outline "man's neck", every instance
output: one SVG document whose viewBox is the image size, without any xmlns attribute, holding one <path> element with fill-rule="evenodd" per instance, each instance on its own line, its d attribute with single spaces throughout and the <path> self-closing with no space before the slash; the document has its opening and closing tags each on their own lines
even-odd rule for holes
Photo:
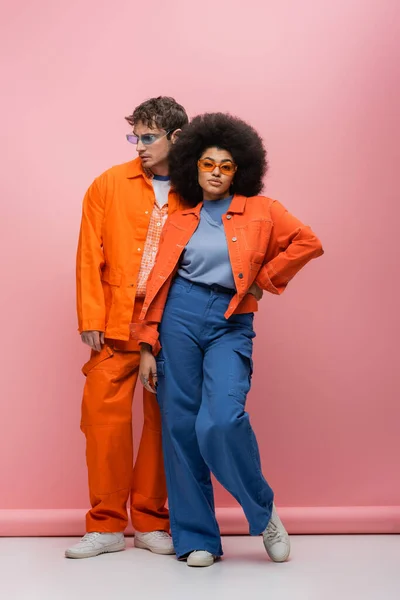
<svg viewBox="0 0 400 600">
<path fill-rule="evenodd" d="M 151 172 L 155 175 L 164 176 L 168 176 L 169 174 L 168 163 L 161 163 L 151 168 Z"/>
</svg>

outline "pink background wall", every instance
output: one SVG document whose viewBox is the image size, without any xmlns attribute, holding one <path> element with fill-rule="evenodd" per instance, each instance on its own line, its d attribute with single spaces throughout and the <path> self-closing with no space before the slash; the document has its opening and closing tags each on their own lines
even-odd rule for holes
<svg viewBox="0 0 400 600">
<path fill-rule="evenodd" d="M 149 8 L 127 0 L 58 3 L 48 0 L 37 3 L 20 0 L 9 4 L 1 24 L 2 142 L 1 206 L 2 290 L 0 509 L 81 509 L 88 506 L 83 436 L 78 429 L 83 378 L 79 370 L 87 355 L 75 329 L 74 262 L 83 193 L 94 177 L 110 166 L 131 159 L 133 149 L 123 139 L 127 130 L 123 117 L 145 98 L 161 94 L 174 95 L 192 114 L 225 109 L 250 121 L 265 137 L 271 164 L 265 193 L 282 201 L 293 213 L 312 226 L 323 241 L 326 255 L 306 268 L 281 298 L 267 296 L 257 317 L 254 384 L 249 403 L 262 454 L 265 473 L 275 489 L 279 506 L 292 507 L 400 506 L 399 445 L 399 202 L 400 10 L 398 0 L 298 0 L 220 1 L 156 0 Z M 218 506 L 236 506 L 228 494 L 218 488 Z"/>
</svg>

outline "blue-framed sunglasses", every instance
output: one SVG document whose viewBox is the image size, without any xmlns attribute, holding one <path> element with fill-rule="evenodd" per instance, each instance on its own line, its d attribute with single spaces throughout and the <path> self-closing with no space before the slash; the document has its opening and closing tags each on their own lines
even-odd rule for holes
<svg viewBox="0 0 400 600">
<path fill-rule="evenodd" d="M 126 139 L 132 144 L 137 145 L 141 141 L 144 145 L 148 146 L 161 139 L 169 135 L 173 130 L 167 130 L 165 134 L 154 134 L 148 133 L 138 136 L 134 134 L 127 134 Z"/>
</svg>

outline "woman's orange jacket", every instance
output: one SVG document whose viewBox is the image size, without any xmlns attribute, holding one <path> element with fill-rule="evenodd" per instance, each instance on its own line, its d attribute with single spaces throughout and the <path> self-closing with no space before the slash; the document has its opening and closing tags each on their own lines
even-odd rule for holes
<svg viewBox="0 0 400 600">
<path fill-rule="evenodd" d="M 228 211 L 222 218 L 227 241 L 230 260 L 237 292 L 233 297 L 225 314 L 227 319 L 234 313 L 255 312 L 258 308 L 257 300 L 248 291 L 254 281 L 261 288 L 274 294 L 281 294 L 295 274 L 312 259 L 324 254 L 321 243 L 309 227 L 305 225 L 292 215 L 277 201 L 262 196 L 248 197 L 235 195 Z M 158 325 L 161 321 L 171 282 L 177 270 L 182 252 L 199 224 L 202 202 L 195 207 L 176 212 L 169 217 L 163 230 L 156 262 L 148 281 L 146 296 L 141 316 L 142 323 L 131 324 L 131 335 L 141 343 L 149 343 L 153 348 L 154 355 L 158 353 L 160 346 L 158 339 Z"/>
</svg>

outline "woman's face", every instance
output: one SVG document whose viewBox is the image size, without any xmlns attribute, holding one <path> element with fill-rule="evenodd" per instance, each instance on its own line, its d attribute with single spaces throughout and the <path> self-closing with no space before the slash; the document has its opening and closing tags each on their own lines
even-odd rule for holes
<svg viewBox="0 0 400 600">
<path fill-rule="evenodd" d="M 230 187 L 234 178 L 236 170 L 236 166 L 231 155 L 228 151 L 214 147 L 210 147 L 203 152 L 198 163 L 198 181 L 203 191 L 203 200 L 215 200 L 225 198 L 230 195 Z"/>
</svg>

